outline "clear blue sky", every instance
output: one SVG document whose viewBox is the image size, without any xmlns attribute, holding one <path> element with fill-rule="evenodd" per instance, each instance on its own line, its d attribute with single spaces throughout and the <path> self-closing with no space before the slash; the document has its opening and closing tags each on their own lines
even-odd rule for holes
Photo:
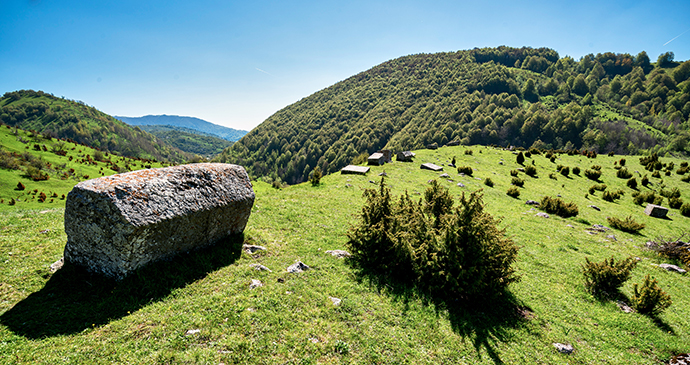
<svg viewBox="0 0 690 365">
<path fill-rule="evenodd" d="M 220 125 L 249 130 L 280 109 L 332 84 L 388 60 L 410 54 L 461 50 L 487 46 L 548 47 L 576 59 L 590 53 L 614 52 L 636 54 L 644 50 L 654 62 L 659 54 L 672 50 L 677 61 L 690 59 L 690 1 L 536 1 L 525 4 L 519 1 L 381 1 L 377 0 L 261 1 L 90 0 L 86 1 L 47 0 L 2 0 L 0 15 L 0 93 L 21 89 L 40 90 L 84 102 L 112 115 L 139 116 L 150 114 L 171 114 L 198 117 Z"/>
</svg>

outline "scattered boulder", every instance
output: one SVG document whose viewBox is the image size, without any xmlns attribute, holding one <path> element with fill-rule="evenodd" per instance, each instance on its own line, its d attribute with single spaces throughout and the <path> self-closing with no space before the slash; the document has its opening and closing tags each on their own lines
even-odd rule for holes
<svg viewBox="0 0 690 365">
<path fill-rule="evenodd" d="M 602 210 L 598 207 L 594 205 L 589 205 L 589 207 L 595 210 L 600 211 Z"/>
<path fill-rule="evenodd" d="M 527 205 L 533 205 L 537 206 L 541 204 L 540 203 L 536 201 L 532 200 L 528 200 L 524 203 Z"/>
<path fill-rule="evenodd" d="M 266 247 L 256 245 L 252 245 L 244 244 L 242 248 L 243 250 L 249 254 L 252 254 L 256 252 L 257 251 L 262 251 L 266 250 Z"/>
<path fill-rule="evenodd" d="M 342 300 L 338 298 L 329 296 L 329 298 L 332 302 L 334 306 L 339 306 L 341 304 Z"/>
<path fill-rule="evenodd" d="M 684 354 L 680 354 L 676 356 L 675 356 L 670 360 L 669 365 L 690 365 L 690 353 L 686 353 Z"/>
<path fill-rule="evenodd" d="M 571 354 L 574 350 L 574 349 L 571 344 L 553 343 L 554 347 L 556 348 L 559 353 L 566 354 Z"/>
<path fill-rule="evenodd" d="M 616 235 L 607 235 L 607 239 L 611 240 L 612 241 L 617 241 L 616 237 L 614 236 Z"/>
<path fill-rule="evenodd" d="M 49 268 L 51 273 L 55 273 L 56 272 L 64 266 L 64 257 L 61 257 L 60 259 L 55 262 L 51 264 Z"/>
<path fill-rule="evenodd" d="M 666 263 L 657 265 L 659 267 L 667 270 L 670 271 L 679 272 L 677 273 L 683 274 L 687 271 L 675 265 L 671 264 L 664 264 Z"/>
<path fill-rule="evenodd" d="M 185 332 L 185 335 L 189 336 L 192 335 L 198 334 L 202 331 L 199 329 L 190 329 Z"/>
<path fill-rule="evenodd" d="M 624 302 L 619 300 L 618 302 L 617 300 L 617 304 L 619 308 L 622 311 L 626 313 L 632 313 L 634 310 L 628 305 Z"/>
<path fill-rule="evenodd" d="M 387 177 L 388 175 L 385 171 L 378 174 L 378 176 L 380 176 Z"/>
<path fill-rule="evenodd" d="M 252 279 L 250 284 L 249 287 L 250 290 L 253 289 L 260 287 L 261 287 L 264 285 L 260 280 Z"/>
<path fill-rule="evenodd" d="M 443 167 L 436 165 L 432 163 L 423 163 L 420 168 L 423 169 L 425 169 L 433 171 L 442 171 L 443 169 Z"/>
<path fill-rule="evenodd" d="M 248 265 L 258 271 L 265 271 L 272 272 L 272 270 L 271 270 L 265 266 L 260 264 L 255 263 Z"/>
<path fill-rule="evenodd" d="M 540 212 L 534 215 L 537 216 L 545 218 L 550 218 L 550 217 L 547 213 L 543 212 Z"/>
<path fill-rule="evenodd" d="M 611 229 L 607 227 L 599 224 L 595 224 L 591 227 L 586 229 L 589 230 L 599 232 L 605 232 L 610 230 Z"/>
<path fill-rule="evenodd" d="M 230 235 L 243 232 L 248 220 L 255 197 L 250 180 L 244 168 L 238 165 L 215 163 L 201 163 L 129 172 L 80 182 L 69 193 L 66 200 L 64 224 L 67 241 L 64 252 L 65 262 L 83 266 L 88 270 L 119 279 L 152 262 L 163 260 L 184 252 L 214 244 Z"/>
<path fill-rule="evenodd" d="M 464 187 L 466 186 L 462 183 L 457 183 L 457 186 L 460 187 Z"/>
<path fill-rule="evenodd" d="M 442 178 L 450 178 L 450 175 L 446 173 L 441 174 L 439 177 Z"/>
<path fill-rule="evenodd" d="M 310 269 L 310 267 L 300 261 L 297 261 L 297 262 L 289 266 L 286 270 L 291 273 L 300 273 L 306 270 Z"/>
<path fill-rule="evenodd" d="M 329 250 L 325 252 L 328 254 L 330 254 L 335 257 L 340 258 L 350 257 L 352 255 L 348 252 L 343 250 Z"/>
<path fill-rule="evenodd" d="M 668 208 L 653 204 L 648 204 L 645 209 L 644 213 L 648 215 L 649 216 L 657 218 L 664 218 L 666 217 L 668 212 Z"/>
</svg>

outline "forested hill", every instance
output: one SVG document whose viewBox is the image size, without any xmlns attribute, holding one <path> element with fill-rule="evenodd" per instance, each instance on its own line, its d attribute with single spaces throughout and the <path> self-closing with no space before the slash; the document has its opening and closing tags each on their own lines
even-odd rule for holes
<svg viewBox="0 0 690 365">
<path fill-rule="evenodd" d="M 362 154 L 385 148 L 395 151 L 417 149 L 432 143 L 440 145 L 455 141 L 465 144 L 490 144 L 561 149 L 590 149 L 600 152 L 635 153 L 651 150 L 661 153 L 684 154 L 689 140 L 688 119 L 690 112 L 690 62 L 674 62 L 672 53 L 662 54 L 654 64 L 644 51 L 636 55 L 607 53 L 587 56 L 578 61 L 549 49 L 499 47 L 445 53 L 410 55 L 386 62 L 313 94 L 277 112 L 220 155 L 216 160 L 244 165 L 253 177 L 269 176 L 293 183 L 304 181 L 317 165 L 325 172 L 335 172 Z"/>
<path fill-rule="evenodd" d="M 180 150 L 160 141 L 151 134 L 130 126 L 82 102 L 59 98 L 41 91 L 24 90 L 5 93 L 0 99 L 0 121 L 5 124 L 28 130 L 32 130 L 55 137 L 73 140 L 78 143 L 130 157 L 176 162 L 184 162 L 192 159 L 193 155 Z"/>
</svg>

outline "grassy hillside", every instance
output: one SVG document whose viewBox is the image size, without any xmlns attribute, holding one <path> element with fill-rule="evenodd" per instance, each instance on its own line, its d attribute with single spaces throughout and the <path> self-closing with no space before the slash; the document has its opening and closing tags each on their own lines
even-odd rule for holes
<svg viewBox="0 0 690 365">
<path fill-rule="evenodd" d="M 5 93 L 0 99 L 0 122 L 11 126 L 34 131 L 51 136 L 71 140 L 78 143 L 94 147 L 105 151 L 114 152 L 124 156 L 164 161 L 183 162 L 189 160 L 194 156 L 181 151 L 157 140 L 154 136 L 117 120 L 80 101 L 75 101 L 57 97 L 41 91 L 21 90 Z"/>
<path fill-rule="evenodd" d="M 419 150 L 414 163 L 394 163 L 372 168 L 367 176 L 332 174 L 324 177 L 320 185 L 299 184 L 278 190 L 262 180 L 253 182 L 257 197 L 243 240 L 268 249 L 251 254 L 240 251 L 237 241 L 154 266 L 118 284 L 67 269 L 51 274 L 47 266 L 61 257 L 66 239 L 62 225 L 63 210 L 14 209 L 0 213 L 0 261 L 5 264 L 0 276 L 0 363 L 149 363 L 326 364 L 349 363 L 548 364 L 560 363 L 665 364 L 674 355 L 690 352 L 690 287 L 687 276 L 666 271 L 653 265 L 671 261 L 643 248 L 646 242 L 662 236 L 676 238 L 689 229 L 690 219 L 672 208 L 668 220 L 646 217 L 643 206 L 635 205 L 625 179 L 616 177 L 621 156 L 556 155 L 552 163 L 544 154 L 525 159 L 525 166 L 536 166 L 536 178 L 518 173 L 525 183 L 517 200 L 506 195 L 512 178 L 509 172 L 520 167 L 513 152 L 477 146 Z M 414 200 L 422 197 L 430 179 L 436 179 L 455 196 L 482 188 L 487 211 L 503 220 L 500 225 L 520 248 L 516 267 L 523 280 L 509 287 L 514 298 L 510 307 L 488 306 L 473 309 L 440 302 L 385 283 L 377 285 L 358 275 L 345 260 L 335 258 L 324 251 L 345 248 L 345 232 L 356 220 L 362 206 L 364 189 L 376 188 L 385 170 L 394 198 L 407 191 Z M 585 291 L 581 266 L 586 258 L 599 262 L 612 256 L 619 260 L 632 255 L 641 259 L 622 291 L 629 299 L 633 286 L 650 273 L 673 299 L 673 305 L 657 318 L 621 311 L 614 301 L 598 300 Z M 674 170 L 655 179 L 634 156 L 626 156 L 625 168 L 637 177 L 648 173 L 652 185 L 638 188 L 640 192 L 678 188 L 683 200 L 690 201 L 690 186 L 676 170 L 684 160 L 661 157 L 662 164 L 674 163 Z M 580 214 L 571 218 L 540 218 L 526 200 L 538 200 L 546 194 L 577 204 Z M 602 233 L 588 231 L 595 223 L 608 226 L 607 217 L 628 217 L 647 225 L 638 235 L 612 230 Z M 624 197 L 611 203 L 602 199 L 602 192 L 587 193 L 592 184 L 607 184 L 607 190 L 624 190 Z M 450 178 L 439 178 L 440 173 L 419 169 L 423 161 L 443 165 Z M 300 274 L 288 274 L 285 268 L 299 259 L 312 268 Z M 474 176 L 461 176 L 447 164 L 455 157 L 457 166 L 472 166 Z M 601 165 L 601 180 L 595 183 L 583 174 L 594 165 Z M 575 350 L 570 356 L 556 353 L 555 342 L 572 344 Z M 567 178 L 556 171 L 557 165 L 568 166 L 571 172 Z M 261 280 L 265 286 L 250 290 L 251 279 Z M 253 262 L 267 266 L 272 272 L 253 270 Z M 493 188 L 483 184 L 487 177 L 494 181 Z M 337 307 L 329 297 L 343 300 Z M 582 169 L 578 176 L 572 172 L 575 167 Z"/>
<path fill-rule="evenodd" d="M 158 161 L 133 159 L 95 150 L 83 145 L 37 134 L 5 125 L 0 127 L 0 211 L 23 209 L 50 209 L 63 208 L 65 204 L 65 197 L 75 184 L 81 181 L 102 176 L 112 175 L 118 172 L 164 166 Z M 40 202 L 41 193 L 46 194 L 46 199 Z M 25 186 L 24 190 L 17 189 L 20 183 Z M 15 205 L 10 205 L 12 200 Z"/>
<path fill-rule="evenodd" d="M 606 53 L 586 56 L 577 61 L 548 49 L 498 47 L 445 53 L 411 55 L 388 61 L 315 93 L 277 112 L 222 154 L 217 161 L 238 163 L 248 167 L 253 177 L 269 176 L 291 183 L 306 181 L 311 171 L 318 165 L 324 172 L 335 172 L 359 156 L 385 148 L 396 151 L 418 149 L 434 143 L 440 146 L 453 141 L 466 145 L 475 144 L 563 149 L 586 149 L 604 153 L 632 154 L 655 151 L 660 153 L 685 154 L 690 136 L 688 129 L 690 110 L 690 62 L 674 63 L 665 58 L 654 65 L 644 51 L 637 55 Z"/>
<path fill-rule="evenodd" d="M 141 125 L 141 129 L 156 136 L 159 140 L 164 141 L 168 144 L 181 150 L 190 153 L 196 154 L 207 158 L 211 158 L 221 153 L 226 148 L 232 145 L 234 142 L 219 138 L 217 136 L 197 131 L 189 128 L 164 125 Z"/>
<path fill-rule="evenodd" d="M 210 134 L 229 141 L 237 141 L 247 133 L 247 131 L 229 128 L 208 122 L 199 118 L 171 115 L 148 115 L 141 117 L 128 117 L 116 116 L 114 117 L 130 125 L 143 126 L 156 126 L 165 125 L 192 129 L 203 133 Z"/>
</svg>

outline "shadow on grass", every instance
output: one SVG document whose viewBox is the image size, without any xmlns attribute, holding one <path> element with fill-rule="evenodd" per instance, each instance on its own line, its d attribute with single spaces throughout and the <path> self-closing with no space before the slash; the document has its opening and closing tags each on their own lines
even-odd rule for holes
<svg viewBox="0 0 690 365">
<path fill-rule="evenodd" d="M 446 311 L 452 330 L 459 335 L 470 340 L 478 354 L 484 349 L 495 364 L 504 364 L 495 347 L 495 342 L 508 342 L 513 338 L 510 330 L 524 327 L 534 315 L 531 309 L 522 303 L 509 291 L 502 292 L 490 297 L 479 299 L 437 297 L 422 293 L 416 286 L 393 280 L 359 268 L 354 263 L 353 267 L 357 273 L 357 279 L 361 282 L 367 282 L 377 289 L 379 293 L 384 292 L 391 296 L 393 300 L 404 304 L 405 312 L 409 307 L 409 302 L 420 298 L 423 303 L 434 307 L 438 317 Z"/>
<path fill-rule="evenodd" d="M 192 252 L 179 255 L 171 260 L 154 263 L 139 270 L 120 281 L 87 272 L 80 267 L 67 264 L 53 275 L 40 291 L 33 293 L 0 316 L 0 322 L 16 334 L 32 339 L 77 333 L 91 327 L 109 323 L 169 295 L 175 289 L 180 288 L 205 277 L 209 273 L 233 263 L 240 257 L 244 234 L 229 237 L 215 245 Z"/>
</svg>

